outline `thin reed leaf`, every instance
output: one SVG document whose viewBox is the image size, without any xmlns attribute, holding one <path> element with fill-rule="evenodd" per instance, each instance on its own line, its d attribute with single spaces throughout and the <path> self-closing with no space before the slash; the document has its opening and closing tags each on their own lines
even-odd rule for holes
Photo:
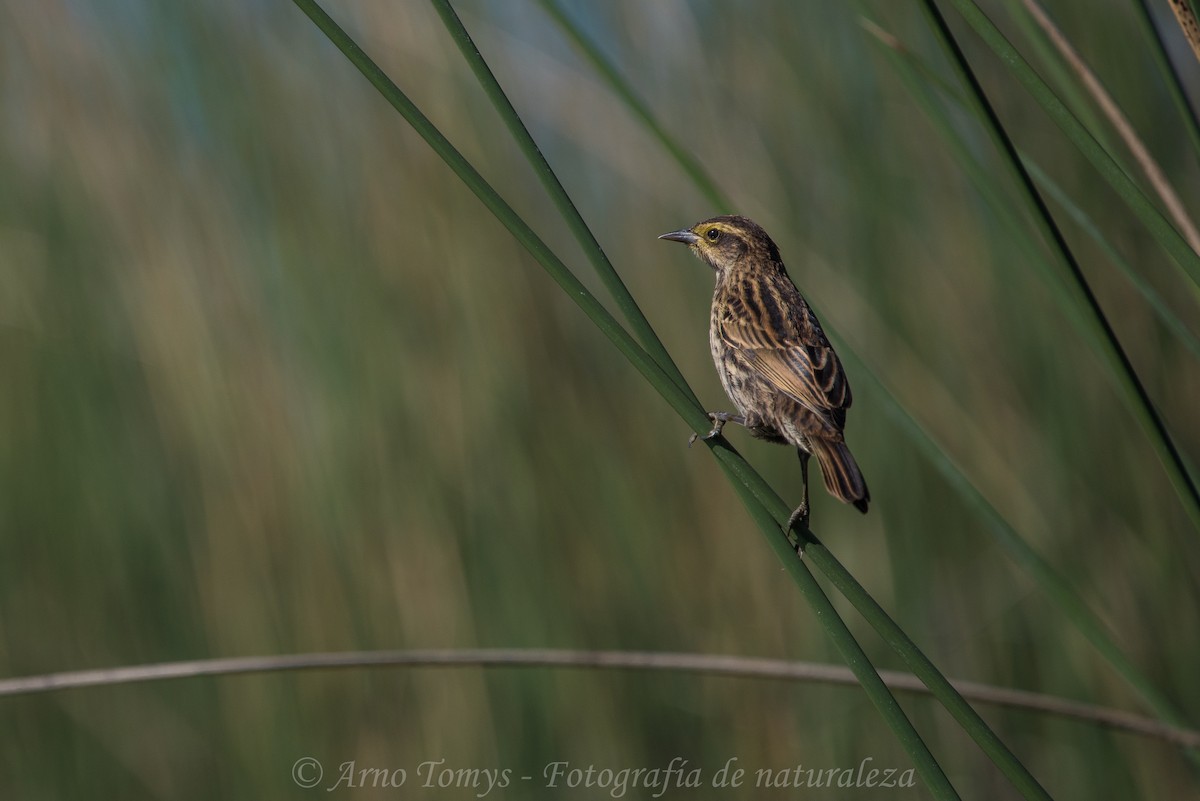
<svg viewBox="0 0 1200 801">
<path fill-rule="evenodd" d="M 805 558 L 818 568 L 906 663 L 911 671 L 920 679 L 960 726 L 966 731 L 1026 799 L 1050 799 L 1049 795 L 1011 750 L 1004 744 L 983 719 L 916 644 L 841 563 L 810 531 L 806 533 Z M 770 510 L 777 520 L 790 513 L 781 500 Z"/>
<path fill-rule="evenodd" d="M 885 405 L 885 411 L 957 493 L 979 515 L 994 539 L 1017 565 L 1030 575 L 1067 620 L 1089 641 L 1116 672 L 1142 699 L 1150 710 L 1161 720 L 1173 726 L 1186 728 L 1192 725 L 1175 703 L 1165 696 L 1122 650 L 1107 627 L 1092 611 L 1066 578 L 1039 554 L 970 480 L 965 472 L 927 430 L 897 402 Z M 869 377 L 877 392 L 885 394 L 890 393 L 865 364 L 859 373 Z M 1193 765 L 1200 767 L 1200 747 L 1184 747 L 1184 754 Z M 849 363 L 857 362 L 857 357 L 839 344 L 839 352 L 846 351 L 850 358 L 842 357 Z"/>
<path fill-rule="evenodd" d="M 1182 120 L 1192 145 L 1193 156 L 1200 160 L 1200 121 L 1197 117 L 1195 108 L 1188 97 L 1177 70 L 1171 60 L 1161 33 L 1155 24 L 1146 0 L 1134 0 L 1138 20 L 1148 43 L 1148 49 L 1152 56 Z"/>
<path fill-rule="evenodd" d="M 562 30 L 627 108 L 659 142 L 688 176 L 717 212 L 733 212 L 733 203 L 719 188 L 702 164 L 661 125 L 648 106 L 622 76 L 619 71 L 603 54 L 598 46 L 575 24 L 556 0 L 537 0 L 543 9 Z"/>
<path fill-rule="evenodd" d="M 1036 62 L 1048 77 L 1051 84 L 1067 106 L 1104 150 L 1110 154 L 1124 172 L 1129 173 L 1128 165 L 1121 161 L 1105 127 L 1082 88 L 1077 83 L 1059 51 L 1055 49 L 1054 44 L 1047 31 L 1038 25 L 1034 16 L 1020 0 L 1009 0 L 1010 16 L 1036 55 Z"/>
<path fill-rule="evenodd" d="M 1180 268 L 1196 292 L 1200 296 L 1200 255 L 1194 251 L 1152 202 L 1097 142 L 1003 34 L 973 0 L 950 0 L 967 22 L 1004 63 L 1010 71 L 1114 190 Z M 926 0 L 925 7 L 930 8 L 930 0 Z"/>
<path fill-rule="evenodd" d="M 1085 211 L 1035 162 L 1023 155 L 1025 166 L 1037 182 L 1054 201 L 1058 203 L 1083 231 L 1090 237 L 1148 304 L 1163 325 L 1169 329 L 1179 343 L 1189 350 L 1196 359 L 1200 361 L 1200 340 L 1168 306 L 1164 300 L 1107 238 L 1097 222 Z"/>
<path fill-rule="evenodd" d="M 966 106 L 966 101 L 955 87 L 950 86 L 900 41 L 867 19 L 863 22 L 883 46 L 883 52 L 928 118 L 951 149 L 952 155 L 1014 241 L 1021 247 L 1027 260 L 1040 268 L 1040 273 L 1054 289 L 1061 308 L 1080 328 L 1090 325 L 1078 302 L 1058 270 L 1052 268 L 1042 248 L 1035 246 L 1028 229 L 1009 203 L 1004 201 L 992 174 L 986 171 L 940 105 L 935 101 L 929 88 L 934 87 L 957 105 Z M 1145 300 L 1159 319 L 1196 358 L 1200 360 L 1200 341 L 1148 283 L 1106 237 L 1100 227 L 1041 167 L 1022 151 L 1021 158 L 1033 177 L 1099 247 Z M 1104 354 L 1102 344 L 1090 335 L 1086 340 L 1098 355 Z"/>
<path fill-rule="evenodd" d="M 1060 610 L 1160 718 L 1174 725 L 1187 725 L 1183 714 L 1122 651 L 1111 634 L 1064 578 L 1031 547 L 987 500 L 952 459 L 899 403 L 888 403 L 886 411 L 954 488 L 985 520 L 995 539 L 1024 570 L 1032 576 Z M 900 75 L 943 136 L 961 165 L 1010 230 L 1014 231 L 1014 241 L 1028 246 L 1029 238 L 1020 234 L 1021 224 L 999 199 L 999 192 L 918 78 L 919 66 L 908 51 L 889 44 L 884 51 L 891 57 Z M 1085 214 L 1034 164 L 1026 160 L 1026 164 L 1048 190 L 1097 241 L 1153 306 L 1165 323 L 1181 334 L 1181 340 L 1190 346 L 1195 338 L 1124 261 Z M 1185 748 L 1185 756 L 1196 766 L 1200 766 L 1200 750 Z M 932 82 L 960 102 L 959 94 L 939 81 Z M 865 366 L 862 372 L 879 386 L 879 378 Z M 845 349 L 847 362 L 858 358 L 851 350 Z M 886 395 L 886 388 L 877 386 Z"/>
<path fill-rule="evenodd" d="M 1060 611 L 1088 640 L 1121 677 L 1136 691 L 1159 718 L 1177 726 L 1188 724 L 1182 713 L 1122 651 L 1111 634 L 1061 574 L 1042 558 L 987 499 L 944 448 L 897 402 L 886 402 L 885 411 L 950 485 L 983 519 L 993 537 L 1019 566 L 1032 577 Z M 901 52 L 889 44 L 884 52 L 893 59 L 898 72 L 948 143 L 959 162 L 1017 241 L 1031 251 L 1032 258 L 1040 258 L 1040 251 L 1028 247 L 1031 240 L 1022 234 L 1023 227 L 1008 206 L 998 199 L 998 191 L 937 105 L 925 90 L 907 50 Z M 877 397 L 893 397 L 870 367 L 862 363 L 853 350 L 838 343 L 846 363 L 860 363 L 859 373 L 867 376 L 875 386 Z M 1187 758 L 1200 766 L 1200 751 L 1187 749 Z M 1168 310 L 1162 309 L 1166 319 L 1178 321 Z M 1030 163 L 1035 174 L 1042 175 L 1040 169 Z M 1108 243 L 1095 231 L 1104 246 Z M 1085 215 L 1080 225 L 1089 223 Z M 1071 202 L 1064 195 L 1060 201 Z"/>
<path fill-rule="evenodd" d="M 1181 712 L 1123 652 L 1107 629 L 1068 582 L 1025 541 L 1001 513 L 991 505 L 966 473 L 921 425 L 897 402 L 872 369 L 850 348 L 840 343 L 838 348 L 845 362 L 859 365 L 858 373 L 867 376 L 876 388 L 876 396 L 889 399 L 884 404 L 885 411 L 963 499 L 980 514 L 997 542 L 1038 584 L 1060 610 L 1160 718 L 1176 726 L 1188 725 Z M 893 61 L 900 75 L 943 136 L 964 169 L 1018 242 L 1029 248 L 1030 240 L 1020 232 L 1024 228 L 1008 206 L 999 199 L 999 190 L 982 169 L 948 119 L 925 90 L 910 52 L 889 44 L 884 51 Z M 1106 250 L 1119 266 L 1125 262 L 1091 221 L 1036 165 L 1026 161 L 1027 165 L 1049 191 Z M 1143 292 L 1167 325 L 1181 329 L 1181 339 L 1190 346 L 1194 338 L 1126 263 L 1127 277 Z M 1186 752 L 1189 759 L 1200 765 L 1200 751 L 1191 749 Z M 958 100 L 957 93 L 937 81 L 933 82 Z M 1040 251 L 1030 255 L 1040 259 Z"/>
<path fill-rule="evenodd" d="M 433 6 L 491 102 L 532 167 L 602 282 L 611 295 L 635 334 L 656 362 L 695 403 L 699 402 L 654 330 L 545 158 L 448 0 L 430 0 Z"/>
<path fill-rule="evenodd" d="M 336 23 L 312 0 L 295 0 L 296 5 L 303 11 L 447 164 L 546 271 L 550 276 L 634 365 L 668 402 L 699 433 L 706 433 L 712 425 L 702 408 L 692 399 L 693 395 L 678 386 L 647 353 L 510 206 L 441 133 L 437 128 Z"/>
<path fill-rule="evenodd" d="M 1020 0 L 1028 15 L 1045 34 L 1095 103 L 1126 146 L 1177 227 L 1193 250 L 1200 252 L 1200 235 L 1183 204 L 1161 168 L 1125 114 L 1095 74 L 1037 0 Z M 1104 149 L 1115 159 L 1114 150 L 1100 135 L 1102 128 L 1092 123 L 1090 130 Z M 1124 172 L 1129 172 L 1124 166 L 1119 164 Z"/>
<path fill-rule="evenodd" d="M 803 559 L 799 558 L 779 527 L 779 515 L 772 513 L 738 477 L 734 471 L 722 462 L 722 468 L 747 510 L 798 587 L 842 657 L 912 759 L 922 779 L 936 798 L 958 798 L 958 794 L 892 694 L 817 582 Z M 820 544 L 810 534 L 809 547 Z M 949 692 L 958 697 L 958 692 L 951 687 Z M 908 642 L 912 649 L 916 649 L 915 643 Z"/>
<path fill-rule="evenodd" d="M 1096 334 L 1103 342 L 1113 372 L 1133 412 L 1144 428 L 1194 526 L 1200 530 L 1200 492 L 1166 426 L 1107 319 L 1071 250 L 1025 168 L 1018 153 L 934 1 L 924 0 L 923 6 L 934 30 L 968 90 L 974 108 L 1005 160 L 1033 213 L 1040 230 L 1059 256 L 1093 318 Z M 1072 120 L 1084 137 L 1095 147 L 1094 142 L 1023 60 L 1019 61 L 1036 80 L 1043 93 L 1054 99 L 1058 109 Z M 967 0 L 965 4 L 974 9 L 974 16 L 987 21 L 974 5 Z M 1012 48 L 999 32 L 992 29 L 1007 47 Z M 1195 253 L 1182 242 L 1187 251 L 1194 257 Z"/>
<path fill-rule="evenodd" d="M 883 52 L 932 124 L 949 148 L 949 152 L 1017 246 L 1021 248 L 1024 259 L 1039 268 L 1038 274 L 1052 290 L 1058 306 L 1084 334 L 1084 338 L 1102 360 L 1104 356 L 1103 346 L 1091 334 L 1091 323 L 1079 299 L 1060 272 L 1051 265 L 1045 253 L 992 174 L 988 172 L 975 155 L 971 145 L 955 126 L 946 111 L 928 89 L 930 85 L 936 86 L 942 94 L 965 108 L 966 102 L 958 90 L 948 84 L 895 38 L 873 26 L 876 39 L 885 45 Z"/>
<path fill-rule="evenodd" d="M 875 396 L 886 398 L 885 411 L 953 488 L 983 518 L 991 534 L 1016 563 L 1035 580 L 1063 615 L 1079 630 L 1159 718 L 1176 726 L 1188 724 L 1182 713 L 1122 651 L 1111 634 L 1061 574 L 1043 559 L 987 499 L 945 449 L 898 402 L 872 369 L 851 349 L 839 343 L 838 348 L 847 364 L 859 363 L 859 373 L 868 376 L 876 388 Z M 1059 291 L 1064 310 L 1077 320 L 1084 321 L 1073 298 L 1066 293 L 1066 285 L 1048 265 L 1040 248 L 1034 247 L 1027 228 L 1003 199 L 993 177 L 987 174 L 928 89 L 931 84 L 957 103 L 965 102 L 955 88 L 948 86 L 897 39 L 869 23 L 898 74 L 949 146 L 954 157 L 1004 225 L 1029 258 L 1043 267 L 1042 272 Z M 1181 334 L 1181 340 L 1189 346 L 1196 340 L 1116 251 L 1090 219 L 1034 164 L 1026 159 L 1025 164 L 1050 193 L 1108 253 L 1159 314 L 1164 323 Z M 1192 763 L 1200 765 L 1200 751 L 1189 749 L 1184 753 Z"/>
</svg>

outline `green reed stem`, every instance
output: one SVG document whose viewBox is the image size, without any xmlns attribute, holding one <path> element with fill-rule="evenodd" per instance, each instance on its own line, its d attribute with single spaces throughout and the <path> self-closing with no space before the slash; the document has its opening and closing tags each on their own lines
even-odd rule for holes
<svg viewBox="0 0 1200 801">
<path fill-rule="evenodd" d="M 431 3 L 485 92 L 529 162 L 603 284 L 612 296 L 637 337 L 656 362 L 695 403 L 699 403 L 680 371 L 564 188 L 471 38 L 467 30 L 447 0 L 431 0 Z"/>
<path fill-rule="evenodd" d="M 1023 163 L 1018 153 L 939 10 L 934 0 L 922 0 L 930 23 L 968 90 L 973 106 L 1002 154 L 1032 211 L 1040 231 L 1056 252 L 1070 275 L 1081 299 L 1091 314 L 1096 332 L 1104 344 L 1107 357 L 1133 411 L 1144 428 L 1194 526 L 1200 530 L 1200 493 L 1167 428 L 1105 315 L 1078 263 Z M 1027 74 L 1032 76 L 1039 101 L 1051 102 L 1057 112 L 1056 121 L 1069 119 L 1072 124 L 1063 130 L 1087 155 L 1094 148 L 1148 206 L 1148 201 L 1091 137 L 1012 47 L 970 0 L 952 0 L 986 40 L 995 47 L 1003 42 L 1005 59 L 1016 76 L 1024 82 Z M 1193 258 L 1197 256 L 1159 214 L 1159 218 Z"/>
<path fill-rule="evenodd" d="M 1061 612 L 1085 637 L 1159 718 L 1176 726 L 1189 726 L 1182 713 L 1122 651 L 1105 625 L 1096 617 L 1062 574 L 1041 557 L 990 502 L 934 439 L 899 403 L 887 402 L 884 409 L 951 486 L 982 517 L 996 542 L 1033 578 Z M 1037 264 L 1045 261 L 1009 204 L 1002 201 L 995 179 L 983 170 L 932 95 L 925 80 L 957 102 L 964 102 L 955 89 L 946 86 L 907 50 L 887 45 L 884 50 L 923 110 L 948 144 L 959 163 L 1012 236 Z M 1034 164 L 1026 160 L 1027 167 L 1047 190 L 1110 255 L 1155 308 L 1167 325 L 1182 325 L 1116 252 L 1088 216 Z M 876 390 L 886 396 L 888 392 L 875 374 L 864 364 L 859 371 L 877 385 Z M 859 357 L 839 344 L 845 364 L 861 363 Z M 1188 760 L 1200 768 L 1200 749 L 1184 749 Z M 1192 338 L 1185 328 L 1180 337 L 1191 347 Z M 1043 264 L 1045 275 L 1053 275 L 1048 264 Z M 1068 311 L 1078 308 L 1073 302 L 1065 307 Z M 1065 289 L 1065 283 L 1057 280 L 1054 285 Z"/>
<path fill-rule="evenodd" d="M 1152 55 L 1182 120 L 1191 142 L 1194 157 L 1200 158 L 1200 122 L 1184 88 L 1178 72 L 1171 60 L 1160 32 L 1155 25 L 1146 0 L 1134 0 L 1137 17 L 1149 44 L 1148 49 Z"/>
<path fill-rule="evenodd" d="M 667 133 L 651 111 L 649 105 L 645 103 L 591 39 L 570 18 L 556 0 L 537 0 L 553 21 L 557 24 L 623 103 L 671 155 L 717 212 L 730 213 L 734 211 L 732 202 L 720 189 L 699 160 Z"/>
<path fill-rule="evenodd" d="M 1144 224 L 1158 243 L 1168 252 L 1189 280 L 1194 290 L 1200 290 L 1200 255 L 1194 251 L 1154 204 L 1105 151 L 973 0 L 950 0 L 967 22 L 1004 63 L 1015 78 L 1020 82 L 1064 133 Z M 926 10 L 930 9 L 932 0 L 925 0 Z"/>
</svg>

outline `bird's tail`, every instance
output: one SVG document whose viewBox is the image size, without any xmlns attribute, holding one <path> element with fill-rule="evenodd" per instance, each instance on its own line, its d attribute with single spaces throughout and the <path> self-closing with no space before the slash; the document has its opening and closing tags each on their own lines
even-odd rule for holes
<svg viewBox="0 0 1200 801">
<path fill-rule="evenodd" d="M 860 512 L 867 513 L 870 497 L 868 488 L 860 470 L 852 454 L 844 442 L 816 441 L 810 440 L 813 452 L 819 462 L 827 491 L 844 502 L 853 504 Z"/>
</svg>

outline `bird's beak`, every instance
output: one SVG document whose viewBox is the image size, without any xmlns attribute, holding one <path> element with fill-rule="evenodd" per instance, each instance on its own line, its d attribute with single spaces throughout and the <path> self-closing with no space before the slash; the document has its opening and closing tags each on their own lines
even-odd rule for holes
<svg viewBox="0 0 1200 801">
<path fill-rule="evenodd" d="M 675 241 L 690 245 L 694 244 L 699 241 L 699 237 L 690 230 L 685 229 L 666 233 L 664 233 L 657 238 L 661 239 Z"/>
</svg>

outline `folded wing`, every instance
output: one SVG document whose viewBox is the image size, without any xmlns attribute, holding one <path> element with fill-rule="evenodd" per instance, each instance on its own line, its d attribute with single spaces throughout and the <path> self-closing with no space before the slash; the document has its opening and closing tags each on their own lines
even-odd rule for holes
<svg viewBox="0 0 1200 801">
<path fill-rule="evenodd" d="M 842 366 L 810 308 L 785 277 L 786 287 L 775 287 L 776 291 L 794 296 L 782 297 L 758 284 L 747 284 L 719 322 L 720 337 L 751 370 L 812 414 L 803 416 L 809 435 L 841 442 L 846 409 L 852 404 L 852 396 Z"/>
</svg>

